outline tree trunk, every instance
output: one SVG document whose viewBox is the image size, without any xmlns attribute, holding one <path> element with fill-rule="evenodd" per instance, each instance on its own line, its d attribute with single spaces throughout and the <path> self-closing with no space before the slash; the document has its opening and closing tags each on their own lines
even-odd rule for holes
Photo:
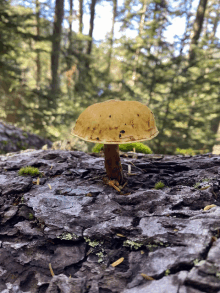
<svg viewBox="0 0 220 293">
<path fill-rule="evenodd" d="M 211 35 L 211 41 L 213 45 L 216 34 L 218 24 L 220 17 L 220 2 L 218 2 L 218 7 L 216 12 L 216 16 L 213 22 L 213 27 Z"/>
<path fill-rule="evenodd" d="M 94 25 L 95 12 L 95 8 L 96 2 L 98 0 L 91 0 L 90 9 L 90 21 L 89 36 L 90 38 L 88 42 L 87 53 L 88 60 L 86 62 L 86 68 L 89 68 L 89 58 L 91 54 L 92 46 L 92 41 Z"/>
<path fill-rule="evenodd" d="M 72 45 L 72 30 L 73 14 L 73 0 L 69 0 L 70 9 L 69 12 L 69 32 L 68 36 L 69 42 L 69 48 L 71 51 Z"/>
<path fill-rule="evenodd" d="M 195 58 L 195 48 L 198 42 L 202 29 L 202 28 L 204 21 L 204 17 L 207 4 L 207 0 L 200 0 L 197 10 L 196 18 L 193 25 L 193 29 L 191 41 L 189 52 L 189 61 L 192 62 Z"/>
<path fill-rule="evenodd" d="M 79 0 L 79 33 L 82 34 L 83 28 L 83 0 Z"/>
<path fill-rule="evenodd" d="M 62 24 L 64 13 L 64 0 L 56 0 L 55 9 L 54 21 L 53 30 L 52 42 L 51 63 L 51 74 L 52 78 L 51 87 L 51 94 L 57 95 L 57 91 L 59 91 L 59 77 L 58 73 L 59 63 L 60 48 L 62 29 Z"/>
<path fill-rule="evenodd" d="M 109 76 L 111 64 L 112 52 L 113 48 L 114 36 L 114 30 L 115 22 L 117 11 L 117 0 L 113 0 L 113 9 L 112 26 L 109 40 L 110 42 L 110 48 L 108 54 L 108 59 L 107 63 L 108 61 L 107 72 L 107 76 Z"/>
<path fill-rule="evenodd" d="M 38 89 L 40 88 L 41 76 L 41 67 L 40 54 L 39 49 L 37 49 L 36 66 L 37 66 L 36 81 L 36 85 Z M 36 0 L 35 5 L 36 3 L 36 23 L 37 33 L 37 37 L 40 37 L 40 5 L 39 0 Z"/>
<path fill-rule="evenodd" d="M 144 25 L 146 12 L 147 10 L 147 4 L 148 0 L 144 0 L 142 8 L 142 12 L 139 26 L 139 34 L 140 38 L 143 32 Z M 140 49 L 142 48 L 138 47 L 136 50 L 135 56 L 135 60 L 134 62 L 135 62 L 133 70 L 132 79 L 133 83 L 135 83 L 136 79 L 136 72 L 138 64 L 139 57 L 140 53 Z"/>
</svg>

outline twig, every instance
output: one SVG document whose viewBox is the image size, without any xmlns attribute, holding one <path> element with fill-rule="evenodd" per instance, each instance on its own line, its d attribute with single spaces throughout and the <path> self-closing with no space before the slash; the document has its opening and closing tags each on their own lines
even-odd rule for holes
<svg viewBox="0 0 220 293">
<path fill-rule="evenodd" d="M 122 185 L 121 190 L 126 186 L 128 182 L 125 182 L 123 186 Z"/>
<path fill-rule="evenodd" d="M 109 181 L 108 184 L 109 185 L 111 186 L 119 192 L 122 191 L 116 186 L 115 185 L 112 181 Z"/>
<path fill-rule="evenodd" d="M 52 268 L 51 263 L 49 263 L 49 266 L 50 272 L 53 278 L 55 275 Z"/>
</svg>

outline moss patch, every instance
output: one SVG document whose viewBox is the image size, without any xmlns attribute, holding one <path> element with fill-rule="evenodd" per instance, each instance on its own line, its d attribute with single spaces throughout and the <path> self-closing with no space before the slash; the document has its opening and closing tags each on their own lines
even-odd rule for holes
<svg viewBox="0 0 220 293">
<path fill-rule="evenodd" d="M 152 150 L 147 146 L 142 143 L 130 143 L 126 144 L 120 144 L 119 146 L 119 150 L 124 152 L 133 151 L 135 148 L 135 152 L 140 153 L 151 154 L 152 152 Z M 98 153 L 103 150 L 103 144 L 97 144 L 93 147 L 92 152 Z"/>
<path fill-rule="evenodd" d="M 40 173 L 39 169 L 34 167 L 28 166 L 24 167 L 22 167 L 18 172 L 19 175 L 22 176 L 26 176 L 30 175 L 33 176 L 40 175 Z"/>
<path fill-rule="evenodd" d="M 161 189 L 165 187 L 165 184 L 162 182 L 160 181 L 156 183 L 154 187 L 156 189 Z"/>
</svg>

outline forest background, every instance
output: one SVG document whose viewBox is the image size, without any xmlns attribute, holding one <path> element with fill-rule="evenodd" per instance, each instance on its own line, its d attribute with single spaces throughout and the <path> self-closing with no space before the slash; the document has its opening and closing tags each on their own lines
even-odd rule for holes
<svg viewBox="0 0 220 293">
<path fill-rule="evenodd" d="M 220 20 L 220 0 L 199 0 L 197 7 L 193 9 L 194 0 L 125 0 L 119 4 L 116 0 L 29 0 L 25 1 L 13 0 L 0 0 L 0 119 L 54 141 L 71 138 L 71 130 L 79 114 L 89 105 L 111 99 L 134 100 L 142 102 L 153 111 L 159 132 L 157 137 L 145 143 L 156 153 L 167 154 L 182 153 L 195 154 L 211 152 L 214 144 L 219 143 L 217 134 L 220 129 L 220 42 L 217 34 Z M 94 40 L 94 21 L 99 16 L 96 12 L 98 6 L 106 3 L 111 6 L 112 23 L 104 38 L 98 41 Z M 175 36 L 171 42 L 165 36 L 169 26 L 178 18 L 183 18 L 185 25 L 184 32 Z M 85 14 L 89 15 L 89 31 L 87 35 L 83 29 L 85 25 Z M 115 38 L 115 27 L 119 25 L 122 33 L 119 38 Z M 123 31 L 136 31 L 134 36 Z M 94 144 L 88 143 L 89 152 Z"/>
</svg>

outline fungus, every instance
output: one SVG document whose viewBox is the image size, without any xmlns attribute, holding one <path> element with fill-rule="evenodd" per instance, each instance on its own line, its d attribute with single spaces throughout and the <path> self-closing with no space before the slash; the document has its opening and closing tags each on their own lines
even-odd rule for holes
<svg viewBox="0 0 220 293">
<path fill-rule="evenodd" d="M 120 184 L 124 182 L 123 173 L 119 153 L 119 144 L 125 144 L 131 142 L 138 142 L 153 139 L 158 133 L 153 114 L 148 107 L 139 102 L 135 101 L 108 100 L 104 102 L 94 104 L 90 106 L 81 113 L 72 132 L 74 135 L 86 141 L 104 144 L 105 167 L 108 176 L 111 180 L 116 179 Z"/>
</svg>

